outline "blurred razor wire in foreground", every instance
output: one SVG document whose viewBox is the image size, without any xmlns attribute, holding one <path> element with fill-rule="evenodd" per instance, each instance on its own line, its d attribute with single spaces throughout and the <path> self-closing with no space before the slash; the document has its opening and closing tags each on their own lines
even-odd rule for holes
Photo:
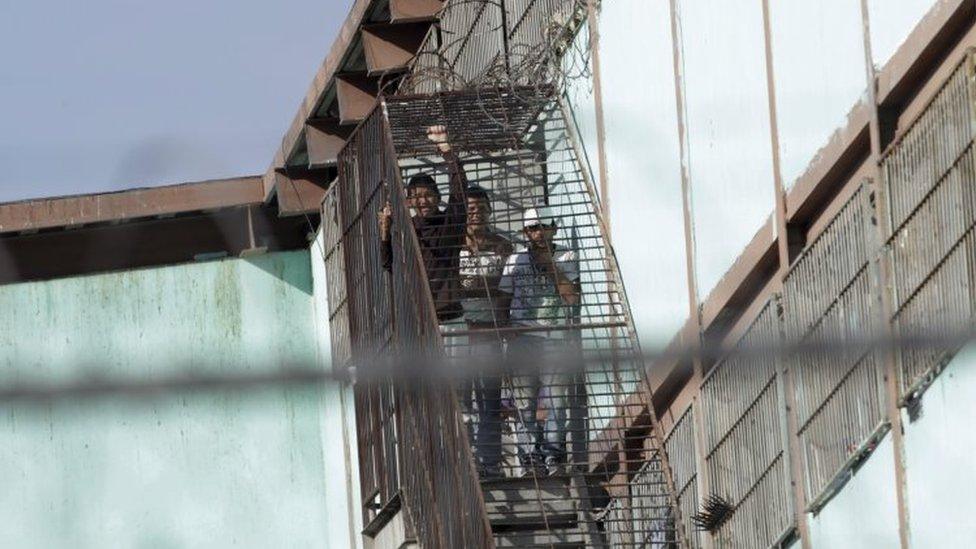
<svg viewBox="0 0 976 549">
<path fill-rule="evenodd" d="M 123 398 L 136 405 L 156 397 L 165 399 L 198 392 L 250 392 L 290 386 L 313 389 L 324 383 L 362 383 L 391 382 L 397 384 L 409 384 L 421 379 L 452 385 L 485 375 L 538 374 L 542 363 L 510 360 L 490 364 L 482 363 L 461 367 L 450 361 L 412 360 L 402 357 L 390 357 L 385 360 L 336 370 L 314 363 L 279 364 L 272 368 L 259 368 L 250 373 L 232 372 L 221 374 L 201 373 L 198 364 L 174 369 L 182 374 L 148 377 L 105 374 L 77 375 L 71 382 L 32 380 L 28 374 L 18 381 L 0 382 L 0 401 L 9 405 L 50 405 L 62 400 L 69 401 L 106 398 Z M 836 360 L 855 354 L 874 352 L 914 353 L 924 352 L 941 357 L 947 363 L 955 353 L 976 339 L 972 330 L 951 334 L 933 334 L 888 338 L 850 337 L 839 340 L 809 341 L 774 345 L 752 344 L 725 345 L 708 343 L 696 348 L 648 350 L 643 353 L 644 363 L 691 364 L 697 360 L 707 363 L 735 360 L 743 376 L 758 360 L 772 357 L 786 364 L 814 356 L 825 360 L 824 368 L 843 368 Z M 587 364 L 579 362 L 560 365 L 561 371 L 573 375 L 586 372 Z M 97 363 L 71 365 L 79 372 L 99 372 Z"/>
</svg>

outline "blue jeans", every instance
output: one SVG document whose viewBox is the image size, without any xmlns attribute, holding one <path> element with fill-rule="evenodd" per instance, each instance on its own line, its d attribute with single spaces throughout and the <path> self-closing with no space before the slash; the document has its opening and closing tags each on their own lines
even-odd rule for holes
<svg viewBox="0 0 976 549">
<path fill-rule="evenodd" d="M 470 368 L 472 377 L 460 385 L 461 404 L 468 416 L 467 424 L 470 442 L 473 448 L 475 458 L 481 467 L 492 468 L 499 467 L 502 461 L 502 446 L 501 379 L 496 375 L 486 375 L 477 373 L 485 369 L 496 369 L 502 356 L 502 344 L 499 336 L 491 331 L 484 334 L 471 334 L 453 348 L 453 352 L 449 352 L 461 367 Z"/>
<path fill-rule="evenodd" d="M 537 465 L 543 463 L 562 463 L 566 455 L 566 448 L 569 393 L 572 377 L 558 371 L 563 357 L 563 341 L 528 335 L 519 335 L 510 340 L 508 346 L 509 358 L 518 370 L 511 375 L 513 401 L 518 411 L 515 431 L 520 462 L 524 465 Z M 538 415 L 541 408 L 546 414 L 544 421 L 539 422 Z M 531 373 L 519 368 L 535 368 Z"/>
</svg>

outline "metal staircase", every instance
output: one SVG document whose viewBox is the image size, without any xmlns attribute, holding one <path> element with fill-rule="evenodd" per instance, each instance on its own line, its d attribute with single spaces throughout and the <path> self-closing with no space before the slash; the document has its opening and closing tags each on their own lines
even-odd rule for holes
<svg viewBox="0 0 976 549">
<path fill-rule="evenodd" d="M 334 360 L 366 376 L 376 364 L 392 364 L 388 383 L 363 383 L 359 398 L 360 452 L 366 523 L 375 525 L 393 514 L 389 503 L 402 501 L 420 544 L 425 547 L 684 547 L 662 435 L 654 414 L 631 315 L 588 170 L 583 166 L 572 115 L 550 86 L 383 97 L 377 109 L 357 128 L 339 159 L 339 179 L 330 190 L 324 206 Z M 447 203 L 446 217 L 463 199 L 468 212 L 462 227 L 432 243 L 415 234 L 407 188 L 418 176 L 433 179 Z M 483 288 L 483 299 L 458 291 L 465 315 L 448 319 L 440 291 L 433 296 L 429 285 L 452 277 L 458 288 Z M 509 242 L 501 259 L 483 253 L 465 230 L 485 217 L 497 242 Z M 468 259 L 439 271 L 426 262 L 434 245 Z M 390 251 L 383 253 L 376 219 L 387 202 L 392 210 Z M 444 127 L 452 150 L 445 155 L 428 135 L 430 127 Z M 503 379 L 500 391 L 484 393 L 470 387 Z M 478 471 L 501 454 L 490 475 L 479 479 Z M 477 429 L 492 434 L 471 446 Z M 497 269 L 493 274 L 474 268 L 485 264 Z"/>
</svg>

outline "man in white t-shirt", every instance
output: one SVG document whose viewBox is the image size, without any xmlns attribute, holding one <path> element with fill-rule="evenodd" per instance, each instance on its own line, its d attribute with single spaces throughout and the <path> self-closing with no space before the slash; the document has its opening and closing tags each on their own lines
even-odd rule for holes
<svg viewBox="0 0 976 549">
<path fill-rule="evenodd" d="M 566 431 L 568 416 L 568 396 L 573 377 L 565 372 L 567 353 L 566 339 L 580 301 L 579 267 L 577 253 L 553 243 L 558 229 L 557 219 L 548 207 L 528 208 L 523 215 L 523 230 L 527 247 L 509 257 L 499 283 L 499 290 L 509 297 L 509 318 L 512 336 L 508 340 L 509 361 L 517 368 L 538 368 L 534 373 L 522 371 L 511 376 L 513 398 L 518 411 L 516 430 L 519 459 L 526 474 L 556 474 L 562 470 L 566 455 Z M 545 420 L 541 426 L 537 414 L 542 407 L 546 412 Z"/>
</svg>

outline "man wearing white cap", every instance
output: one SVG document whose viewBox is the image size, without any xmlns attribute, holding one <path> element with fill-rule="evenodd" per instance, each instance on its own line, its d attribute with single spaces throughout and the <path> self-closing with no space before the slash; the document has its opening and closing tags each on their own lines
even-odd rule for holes
<svg viewBox="0 0 976 549">
<path fill-rule="evenodd" d="M 553 243 L 558 229 L 558 221 L 549 207 L 539 206 L 525 210 L 523 216 L 523 231 L 527 247 L 509 257 L 499 284 L 499 290 L 510 296 L 509 317 L 513 335 L 508 342 L 509 355 L 515 366 L 541 366 L 542 373 L 512 375 L 513 395 L 519 416 L 516 428 L 519 458 L 527 474 L 554 474 L 562 470 L 566 454 L 566 431 L 568 415 L 568 399 L 571 377 L 558 371 L 565 356 L 565 339 L 580 301 L 579 269 L 577 253 Z M 542 406 L 547 410 L 544 427 L 539 425 L 537 413 Z"/>
</svg>

